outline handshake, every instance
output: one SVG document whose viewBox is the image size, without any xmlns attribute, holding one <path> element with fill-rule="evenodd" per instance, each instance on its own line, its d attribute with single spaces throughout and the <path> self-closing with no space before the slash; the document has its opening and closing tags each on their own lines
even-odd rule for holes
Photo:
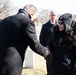
<svg viewBox="0 0 76 75">
<path fill-rule="evenodd" d="M 46 49 L 45 60 L 50 54 L 51 56 L 51 53 L 49 49 L 47 47 Z"/>
</svg>

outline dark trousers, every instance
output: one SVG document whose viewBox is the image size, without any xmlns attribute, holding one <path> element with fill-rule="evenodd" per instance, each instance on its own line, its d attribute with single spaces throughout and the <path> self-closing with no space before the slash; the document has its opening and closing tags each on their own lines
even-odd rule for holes
<svg viewBox="0 0 76 75">
<path fill-rule="evenodd" d="M 47 75 L 50 75 L 50 70 L 52 65 L 51 64 L 52 59 L 52 55 L 49 55 L 46 59 L 46 63 Z"/>
</svg>

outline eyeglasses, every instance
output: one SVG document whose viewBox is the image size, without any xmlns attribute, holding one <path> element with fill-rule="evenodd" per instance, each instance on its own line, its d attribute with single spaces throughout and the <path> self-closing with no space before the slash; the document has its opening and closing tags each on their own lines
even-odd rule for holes
<svg viewBox="0 0 76 75">
<path fill-rule="evenodd" d="M 60 25 L 64 25 L 64 22 L 60 21 L 58 21 L 59 26 Z"/>
</svg>

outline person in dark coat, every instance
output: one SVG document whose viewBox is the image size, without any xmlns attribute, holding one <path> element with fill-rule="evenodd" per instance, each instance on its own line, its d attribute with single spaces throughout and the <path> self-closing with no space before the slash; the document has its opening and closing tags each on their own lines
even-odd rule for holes
<svg viewBox="0 0 76 75">
<path fill-rule="evenodd" d="M 15 15 L 7 17 L 1 21 L 0 30 L 0 75 L 21 75 L 22 71 L 22 68 L 24 59 L 24 55 L 28 46 L 30 46 L 30 47 L 34 52 L 38 53 L 38 54 L 43 56 L 46 57 L 48 56 L 50 52 L 38 42 L 36 34 L 35 26 L 33 21 L 36 17 L 37 8 L 33 5 L 31 4 L 27 4 L 23 9 L 19 9 L 18 13 Z"/>
<path fill-rule="evenodd" d="M 51 11 L 50 12 L 49 19 L 50 17 L 49 21 L 42 25 L 42 26 L 39 38 L 41 44 L 45 47 L 47 47 L 47 43 L 50 36 L 51 35 L 52 37 L 51 33 L 53 28 L 57 23 L 56 19 L 57 21 L 57 15 L 55 11 L 53 10 Z M 48 65 L 49 61 L 49 55 L 46 60 L 46 64 L 47 74 L 48 75 L 49 67 Z"/>
<path fill-rule="evenodd" d="M 72 42 L 70 40 L 69 41 L 67 37 L 69 36 L 68 32 L 70 29 L 70 28 L 72 21 L 72 15 L 70 13 L 66 13 L 62 15 L 61 15 L 58 20 L 58 25 L 55 26 L 52 33 L 52 38 L 51 36 L 48 44 L 48 48 L 49 47 L 51 54 L 51 60 L 49 60 L 49 64 L 50 70 L 48 74 L 49 75 L 73 75 L 74 67 L 74 51 L 73 53 L 74 50 L 72 48 Z"/>
<path fill-rule="evenodd" d="M 50 17 L 49 21 L 42 25 L 42 27 L 39 38 L 41 44 L 46 47 L 47 43 L 48 40 L 51 33 L 52 28 L 57 24 L 57 20 L 56 22 L 57 18 L 57 16 L 55 11 L 54 10 L 50 11 L 50 13 L 49 17 Z"/>
</svg>

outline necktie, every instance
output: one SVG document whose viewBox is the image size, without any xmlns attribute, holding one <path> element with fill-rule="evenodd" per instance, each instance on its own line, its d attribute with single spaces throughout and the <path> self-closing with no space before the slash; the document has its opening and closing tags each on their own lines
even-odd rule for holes
<svg viewBox="0 0 76 75">
<path fill-rule="evenodd" d="M 51 25 L 54 26 L 54 24 Z"/>
</svg>

